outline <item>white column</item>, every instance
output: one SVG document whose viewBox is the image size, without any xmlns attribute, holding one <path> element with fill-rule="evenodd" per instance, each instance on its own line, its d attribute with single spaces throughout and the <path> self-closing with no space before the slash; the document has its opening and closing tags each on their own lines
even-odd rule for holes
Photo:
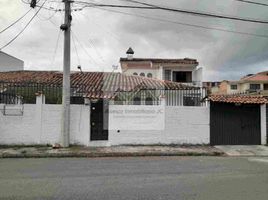
<svg viewBox="0 0 268 200">
<path fill-rule="evenodd" d="M 37 130 L 39 132 L 35 133 L 39 135 L 39 139 L 38 143 L 41 144 L 42 142 L 42 124 L 43 126 L 42 122 L 43 118 L 42 120 L 42 114 L 43 104 L 45 104 L 45 97 L 42 93 L 38 93 L 36 97 L 36 113 L 37 113 L 36 117 L 36 121 L 37 125 L 36 124 Z"/>
<path fill-rule="evenodd" d="M 267 126 L 266 121 L 266 104 L 262 104 L 264 105 L 261 105 L 261 143 L 262 145 L 266 144 L 266 138 L 267 136 L 266 129 L 267 131 L 266 126 Z"/>
</svg>

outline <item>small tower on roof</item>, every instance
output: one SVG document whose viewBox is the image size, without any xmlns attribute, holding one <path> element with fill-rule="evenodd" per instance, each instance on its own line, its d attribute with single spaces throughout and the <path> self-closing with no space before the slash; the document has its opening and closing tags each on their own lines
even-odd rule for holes
<svg viewBox="0 0 268 200">
<path fill-rule="evenodd" d="M 131 60 L 132 59 L 133 59 L 134 52 L 132 48 L 130 46 L 126 53 L 127 55 L 127 59 Z"/>
</svg>

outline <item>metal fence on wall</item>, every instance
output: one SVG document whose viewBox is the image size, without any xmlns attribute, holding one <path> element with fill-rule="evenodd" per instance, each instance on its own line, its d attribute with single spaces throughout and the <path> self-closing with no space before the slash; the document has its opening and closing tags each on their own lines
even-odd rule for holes
<svg viewBox="0 0 268 200">
<path fill-rule="evenodd" d="M 206 104 L 202 101 L 207 94 L 206 88 L 199 87 L 183 89 L 173 90 L 158 89 L 154 90 L 150 90 L 144 89 L 129 91 L 102 91 L 100 88 L 100 91 L 94 91 L 87 86 L 83 85 L 77 85 L 71 87 L 71 104 L 83 104 L 84 102 L 83 97 L 88 95 L 90 93 L 98 92 L 102 94 L 111 94 L 107 96 L 112 99 L 114 104 L 123 105 L 160 105 L 163 96 L 164 97 L 166 106 L 203 106 Z M 40 93 L 45 94 L 46 104 L 61 104 L 62 98 L 62 85 L 57 85 L 41 83 L 26 83 L 4 82 L 0 82 L 0 103 L 5 104 L 18 104 L 22 103 L 27 104 L 36 104 L 36 93 Z"/>
</svg>

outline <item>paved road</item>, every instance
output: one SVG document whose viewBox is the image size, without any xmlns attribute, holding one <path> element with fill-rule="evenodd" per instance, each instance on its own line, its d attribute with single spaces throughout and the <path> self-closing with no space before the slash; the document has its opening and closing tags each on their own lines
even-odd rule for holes
<svg viewBox="0 0 268 200">
<path fill-rule="evenodd" d="M 64 159 L 4 159 L 0 160 L 0 199 L 68 199 L 73 200 L 77 199 L 104 200 L 139 200 L 143 199 L 150 200 L 163 199 L 167 200 L 196 199 L 231 200 L 229 199 L 242 200 L 261 200 L 268 199 L 268 158 L 237 158 L 215 157 L 146 157 L 142 158 L 128 158 Z"/>
</svg>

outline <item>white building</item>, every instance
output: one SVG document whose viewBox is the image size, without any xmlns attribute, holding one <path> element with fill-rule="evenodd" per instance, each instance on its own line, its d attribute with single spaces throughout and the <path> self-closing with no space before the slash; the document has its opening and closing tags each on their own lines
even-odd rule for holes
<svg viewBox="0 0 268 200">
<path fill-rule="evenodd" d="M 23 70 L 24 68 L 24 61 L 21 60 L 8 54 L 1 51 L 0 52 L 0 72 L 15 71 Z"/>
<path fill-rule="evenodd" d="M 122 73 L 129 75 L 135 75 L 144 76 L 150 78 L 154 78 L 162 80 L 166 80 L 176 82 L 197 86 L 202 86 L 202 68 L 198 67 L 199 64 L 196 59 L 185 58 L 183 59 L 170 59 L 148 58 L 133 58 L 134 52 L 130 47 L 126 53 L 128 57 L 124 58 L 120 58 L 120 62 L 122 71 Z"/>
</svg>

